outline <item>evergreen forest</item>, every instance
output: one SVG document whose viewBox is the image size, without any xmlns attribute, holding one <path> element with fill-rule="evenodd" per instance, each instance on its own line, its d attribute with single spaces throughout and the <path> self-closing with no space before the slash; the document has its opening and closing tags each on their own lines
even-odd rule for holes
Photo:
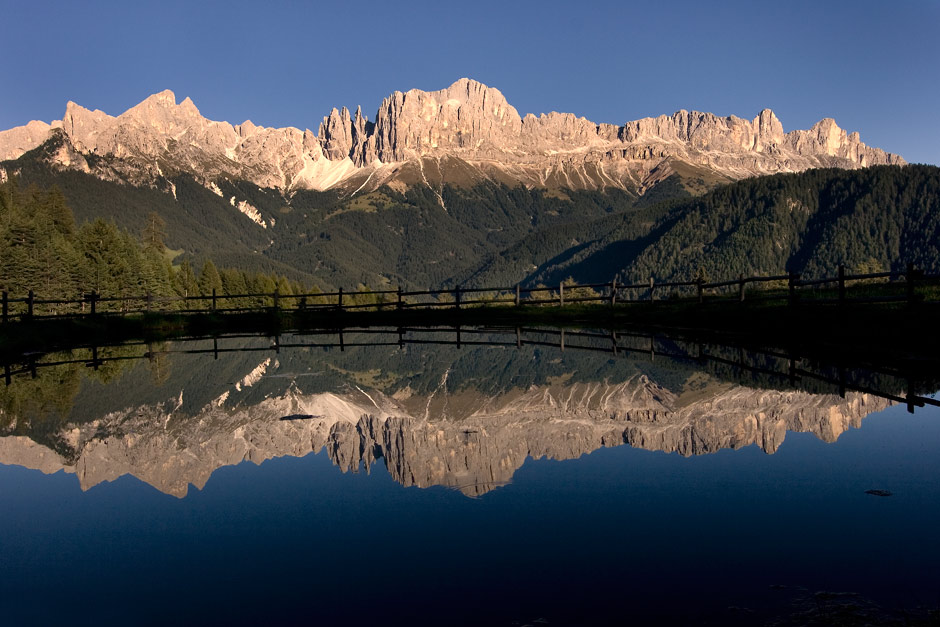
<svg viewBox="0 0 940 627">
<path fill-rule="evenodd" d="M 522 282 L 554 284 L 570 276 L 580 282 L 603 282 L 620 275 L 622 281 L 638 283 L 653 277 L 658 280 L 725 280 L 743 276 L 770 275 L 795 272 L 807 278 L 835 276 L 841 263 L 851 272 L 905 271 L 908 262 L 930 273 L 940 273 L 940 167 L 920 165 L 870 167 L 856 170 L 821 169 L 747 179 L 719 187 L 699 197 L 662 202 L 647 209 L 611 216 L 562 231 L 545 230 L 535 235 L 546 243 L 537 254 L 525 241 L 501 253 L 517 267 L 533 267 Z M 487 281 L 498 275 L 488 267 L 506 265 L 496 258 L 479 267 Z M 583 242 L 577 247 L 563 245 L 575 239 Z"/>
<path fill-rule="evenodd" d="M 140 233 L 132 233 L 111 221 L 99 217 L 78 225 L 62 191 L 56 185 L 45 191 L 34 185 L 23 188 L 14 178 L 0 184 L 0 288 L 12 297 L 22 297 L 32 290 L 38 297 L 77 300 L 93 292 L 103 296 L 124 297 L 151 294 L 154 298 L 181 297 L 213 294 L 272 293 L 276 290 L 285 295 L 305 292 L 305 286 L 284 276 L 227 267 L 219 268 L 210 260 L 206 260 L 197 271 L 187 258 L 175 266 L 172 262 L 173 253 L 165 247 L 166 223 L 155 211 L 149 214 Z"/>
</svg>

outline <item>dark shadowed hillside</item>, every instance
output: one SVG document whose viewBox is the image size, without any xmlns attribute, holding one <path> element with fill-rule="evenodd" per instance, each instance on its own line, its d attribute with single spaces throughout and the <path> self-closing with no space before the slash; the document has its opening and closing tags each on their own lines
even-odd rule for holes
<svg viewBox="0 0 940 627">
<path fill-rule="evenodd" d="M 610 230 L 565 259 L 543 267 L 525 277 L 530 282 L 555 282 L 570 275 L 580 280 L 607 280 L 617 274 L 628 280 L 692 278 L 701 272 L 712 279 L 793 271 L 809 276 L 833 275 L 841 262 L 854 271 L 903 270 L 908 262 L 930 271 L 940 271 L 940 167 L 914 165 L 876 167 L 851 171 L 827 169 L 749 179 L 721 187 L 701 197 L 662 206 L 659 220 L 645 236 L 629 223 Z M 597 223 L 583 228 L 597 235 Z"/>
</svg>

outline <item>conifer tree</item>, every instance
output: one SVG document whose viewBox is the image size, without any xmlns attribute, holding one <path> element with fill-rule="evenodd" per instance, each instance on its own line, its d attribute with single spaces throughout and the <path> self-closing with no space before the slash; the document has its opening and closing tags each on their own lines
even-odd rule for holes
<svg viewBox="0 0 940 627">
<path fill-rule="evenodd" d="M 164 252 L 165 246 L 164 242 L 166 235 L 166 222 L 157 212 L 152 211 L 148 214 L 145 227 L 141 238 L 145 248 L 155 251 L 161 254 Z"/>
<path fill-rule="evenodd" d="M 75 220 L 71 210 L 68 206 L 64 194 L 58 186 L 54 185 L 49 191 L 43 203 L 43 208 L 48 216 L 52 224 L 58 232 L 66 236 L 73 235 L 76 230 Z"/>
<path fill-rule="evenodd" d="M 204 264 L 201 271 L 198 282 L 199 289 L 202 294 L 207 296 L 212 294 L 214 289 L 218 293 L 222 293 L 222 285 L 221 278 L 217 269 L 211 260 L 207 260 Z"/>
<path fill-rule="evenodd" d="M 179 268 L 174 275 L 174 286 L 178 295 L 182 297 L 187 297 L 197 295 L 199 291 L 199 285 L 193 269 L 189 259 L 184 259 L 181 263 Z"/>
</svg>

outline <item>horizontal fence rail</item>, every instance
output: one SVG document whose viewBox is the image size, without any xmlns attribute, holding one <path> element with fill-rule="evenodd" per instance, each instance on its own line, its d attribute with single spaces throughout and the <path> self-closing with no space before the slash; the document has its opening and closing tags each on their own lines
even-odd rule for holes
<svg viewBox="0 0 940 627">
<path fill-rule="evenodd" d="M 910 304 L 940 302 L 940 275 L 927 274 L 910 264 L 905 272 L 886 272 L 847 274 L 841 265 L 837 276 L 805 279 L 795 273 L 771 276 L 754 276 L 710 282 L 703 280 L 657 282 L 652 276 L 646 283 L 622 284 L 616 278 L 608 283 L 577 284 L 565 281 L 555 286 L 524 287 L 520 285 L 428 290 L 378 290 L 315 292 L 302 294 L 260 293 L 222 293 L 214 288 L 210 294 L 163 296 L 151 294 L 103 295 L 91 290 L 73 299 L 38 297 L 32 289 L 24 297 L 13 297 L 5 290 L 0 295 L 0 322 L 5 323 L 18 320 L 46 319 L 156 312 L 169 313 L 232 313 L 274 311 L 329 311 L 333 312 L 371 310 L 446 309 L 501 306 L 560 306 L 588 303 L 610 305 L 665 301 L 766 300 L 786 301 L 790 304 L 829 304 L 906 302 Z"/>
</svg>

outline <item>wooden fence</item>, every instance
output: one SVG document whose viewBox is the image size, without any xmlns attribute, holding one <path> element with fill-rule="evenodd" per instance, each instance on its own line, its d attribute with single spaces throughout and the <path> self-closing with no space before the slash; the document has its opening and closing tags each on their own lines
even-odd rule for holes
<svg viewBox="0 0 940 627">
<path fill-rule="evenodd" d="M 336 292 L 297 294 L 263 293 L 241 294 L 219 293 L 166 297 L 151 294 L 104 296 L 92 291 L 74 299 L 38 297 L 32 289 L 25 297 L 13 298 L 4 290 L 0 296 L 0 322 L 23 320 L 153 312 L 182 313 L 225 313 L 271 311 L 309 311 L 404 310 L 412 308 L 442 308 L 455 309 L 491 306 L 559 306 L 588 303 L 614 305 L 671 300 L 703 303 L 716 300 L 785 300 L 791 304 L 871 303 L 880 302 L 934 303 L 939 301 L 917 291 L 940 285 L 940 275 L 929 275 L 910 264 L 905 272 L 886 272 L 849 275 L 841 265 L 836 277 L 805 279 L 795 273 L 773 276 L 755 276 L 712 282 L 702 280 L 657 282 L 654 278 L 639 284 L 620 284 L 616 278 L 609 283 L 575 284 L 562 282 L 556 287 L 523 288 L 519 284 L 510 287 L 460 288 L 416 291 L 378 290 L 349 292 L 340 287 Z"/>
</svg>

